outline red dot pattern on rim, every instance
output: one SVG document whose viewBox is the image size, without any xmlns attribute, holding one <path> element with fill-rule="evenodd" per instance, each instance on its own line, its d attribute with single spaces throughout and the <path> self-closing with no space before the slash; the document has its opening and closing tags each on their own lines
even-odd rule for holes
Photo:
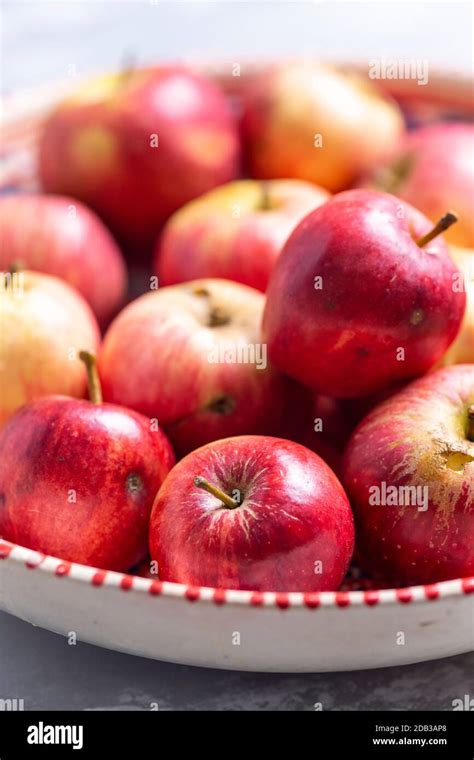
<svg viewBox="0 0 474 760">
<path fill-rule="evenodd" d="M 0 559 L 6 559 L 10 554 L 14 546 L 0 542 Z"/>
<path fill-rule="evenodd" d="M 213 601 L 217 604 L 221 604 L 225 603 L 226 599 L 226 591 L 223 589 L 216 589 L 214 592 L 213 597 Z"/>
<path fill-rule="evenodd" d="M 290 605 L 288 594 L 286 593 L 281 592 L 276 594 L 276 599 L 275 597 L 276 605 L 281 609 L 287 609 Z"/>
<path fill-rule="evenodd" d="M 350 603 L 350 598 L 348 592 L 337 592 L 336 595 L 336 603 L 338 607 L 345 607 L 349 605 Z"/>
<path fill-rule="evenodd" d="M 429 600 L 434 600 L 438 598 L 439 596 L 439 590 L 437 586 L 433 584 L 429 584 L 431 585 L 427 585 L 424 587 L 424 591 L 425 597 Z"/>
<path fill-rule="evenodd" d="M 403 603 L 407 603 L 411 602 L 413 598 L 413 594 L 409 588 L 403 588 L 401 589 L 397 589 L 396 591 L 396 595 L 398 600 Z"/>
<path fill-rule="evenodd" d="M 311 609 L 317 609 L 320 605 L 320 598 L 318 592 L 308 592 L 304 594 L 304 602 L 306 606 Z"/>
<path fill-rule="evenodd" d="M 100 586 L 104 583 L 106 576 L 106 571 L 105 571 L 100 570 L 96 572 L 92 578 L 92 584 L 96 586 Z"/>
<path fill-rule="evenodd" d="M 185 595 L 188 600 L 192 601 L 196 601 L 199 599 L 200 595 L 200 589 L 196 587 L 190 586 L 186 589 Z"/>
<path fill-rule="evenodd" d="M 352 594 L 361 595 L 366 606 L 374 606 L 383 601 L 392 601 L 392 599 L 383 599 L 381 590 L 372 589 L 364 591 L 343 591 L 335 592 L 334 599 L 335 605 L 341 608 L 350 606 L 353 602 Z M 70 575 L 72 568 L 72 563 L 45 555 L 40 555 L 40 559 L 35 561 L 22 559 L 24 566 L 30 569 L 36 569 L 48 558 L 48 565 L 46 569 L 57 577 L 62 577 Z M 268 606 L 275 606 L 282 609 L 300 605 L 291 602 L 289 594 L 285 592 L 279 592 L 274 594 Z M 302 595 L 304 605 L 309 609 L 315 609 L 321 606 L 320 592 L 307 592 Z M 439 583 L 422 585 L 424 597 L 428 600 L 436 600 L 442 598 Z M 0 540 L 0 560 L 15 559 L 11 554 L 16 547 L 24 551 L 24 547 Z M 406 604 L 413 601 L 414 597 L 412 588 L 394 589 L 396 601 Z M 134 585 L 135 576 L 119 573 L 120 579 L 118 587 L 124 591 L 139 590 Z M 88 582 L 94 586 L 99 587 L 107 584 L 108 570 L 96 570 Z M 183 597 L 193 602 L 203 598 L 199 587 L 189 586 L 184 590 Z M 211 598 L 216 605 L 221 605 L 229 602 L 226 589 L 214 589 Z M 462 593 L 469 594 L 474 592 L 474 576 L 461 579 L 454 579 L 460 584 Z M 158 580 L 148 580 L 149 585 L 145 590 L 151 595 L 159 595 L 163 593 L 163 583 Z M 248 603 L 253 606 L 263 606 L 265 602 L 265 595 L 261 592 L 251 592 Z M 325 599 L 325 606 L 331 606 Z"/>
<path fill-rule="evenodd" d="M 71 567 L 71 563 L 65 562 L 60 563 L 55 569 L 55 575 L 59 576 L 60 577 L 67 575 L 69 572 Z"/>
<path fill-rule="evenodd" d="M 369 590 L 369 591 L 364 592 L 364 600 L 365 604 L 369 606 L 373 606 L 379 603 L 380 599 L 380 596 L 378 591 L 373 590 Z"/>
<path fill-rule="evenodd" d="M 160 595 L 162 592 L 162 584 L 161 582 L 157 580 L 152 580 L 150 586 L 148 590 L 151 595 Z"/>
</svg>

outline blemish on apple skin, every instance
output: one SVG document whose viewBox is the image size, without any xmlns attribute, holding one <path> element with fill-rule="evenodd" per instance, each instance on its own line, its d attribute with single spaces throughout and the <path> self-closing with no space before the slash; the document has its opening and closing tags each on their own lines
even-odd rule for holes
<svg viewBox="0 0 474 760">
<path fill-rule="evenodd" d="M 412 313 L 410 317 L 410 323 L 411 325 L 416 326 L 420 324 L 424 319 L 424 313 L 422 309 L 415 309 Z"/>
<path fill-rule="evenodd" d="M 136 473 L 129 473 L 126 479 L 126 487 L 128 491 L 132 494 L 138 493 L 143 487 L 143 481 L 141 477 Z"/>
</svg>

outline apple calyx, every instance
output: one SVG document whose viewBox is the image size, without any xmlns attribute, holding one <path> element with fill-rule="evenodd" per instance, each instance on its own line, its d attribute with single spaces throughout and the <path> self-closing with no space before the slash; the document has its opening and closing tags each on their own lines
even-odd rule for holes
<svg viewBox="0 0 474 760">
<path fill-rule="evenodd" d="M 94 404 L 102 404 L 102 390 L 97 368 L 96 357 L 92 352 L 82 350 L 79 353 L 79 358 L 85 365 L 87 373 L 88 384 L 89 400 Z"/>
<path fill-rule="evenodd" d="M 222 502 L 226 508 L 234 509 L 240 506 L 239 502 L 217 487 L 208 482 L 206 479 L 201 476 L 195 476 L 193 481 L 195 486 L 201 488 L 214 496 Z"/>
<path fill-rule="evenodd" d="M 417 240 L 416 243 L 419 247 L 423 247 L 430 242 L 440 234 L 448 229 L 456 222 L 458 221 L 457 215 L 452 211 L 448 211 L 436 224 L 429 232 Z"/>
<path fill-rule="evenodd" d="M 209 317 L 209 327 L 215 327 L 222 326 L 228 324 L 231 320 L 229 314 L 225 310 L 217 306 L 211 309 Z"/>
<path fill-rule="evenodd" d="M 472 404 L 468 407 L 467 414 L 467 429 L 466 436 L 469 441 L 474 442 L 474 404 Z"/>
<path fill-rule="evenodd" d="M 374 177 L 374 183 L 375 189 L 396 195 L 402 185 L 408 178 L 414 165 L 415 157 L 413 153 L 407 153 L 403 155 L 390 166 L 382 168 Z"/>
</svg>

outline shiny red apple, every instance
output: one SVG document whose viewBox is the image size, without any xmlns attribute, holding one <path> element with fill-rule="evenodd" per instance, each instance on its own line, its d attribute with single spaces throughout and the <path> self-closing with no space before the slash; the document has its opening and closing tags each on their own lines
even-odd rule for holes
<svg viewBox="0 0 474 760">
<path fill-rule="evenodd" d="M 403 199 L 417 208 L 434 222 L 449 208 L 454 208 L 460 221 L 446 233 L 446 240 L 460 246 L 474 248 L 474 125 L 459 123 L 441 123 L 421 127 L 407 134 L 385 165 L 376 170 L 373 182 L 379 189 L 385 189 Z"/>
<path fill-rule="evenodd" d="M 310 183 L 296 180 L 279 180 L 260 182 L 249 180 L 241 180 L 224 185 L 191 202 L 176 212 L 167 223 L 155 251 L 155 270 L 158 274 L 160 285 L 169 285 L 204 277 L 224 278 L 240 282 L 262 291 L 266 290 L 271 272 L 284 244 L 296 225 L 304 216 L 329 198 L 328 192 Z"/>
<path fill-rule="evenodd" d="M 456 286 L 459 273 L 438 233 L 456 218 L 448 214 L 436 228 L 416 209 L 388 194 L 364 190 L 353 190 L 337 195 L 304 219 L 290 237 L 275 267 L 269 285 L 263 325 L 263 340 L 268 343 L 270 360 L 282 371 L 321 394 L 339 398 L 366 396 L 426 372 L 439 360 L 456 337 L 465 309 L 465 292 Z"/>
<path fill-rule="evenodd" d="M 180 455 L 208 442 L 231 435 L 270 433 L 277 431 L 284 417 L 293 413 L 292 404 L 299 391 L 295 384 L 268 364 L 265 345 L 261 343 L 260 328 L 265 299 L 263 294 L 242 284 L 220 279 L 202 279 L 178 285 L 165 287 L 145 295 L 128 305 L 111 324 L 104 338 L 99 360 L 99 367 L 106 400 L 125 405 L 159 421 Z"/>
<path fill-rule="evenodd" d="M 352 437 L 345 455 L 344 480 L 355 512 L 359 561 L 367 572 L 382 581 L 411 584 L 435 582 L 474 574 L 474 365 L 457 365 L 438 370 L 416 381 L 375 409 L 358 427 Z"/>
<path fill-rule="evenodd" d="M 213 442 L 191 453 L 177 464 L 160 489 L 153 507 L 150 525 L 150 551 L 152 559 L 157 561 L 160 579 L 194 585 L 263 591 L 313 591 L 337 589 L 343 579 L 353 551 L 354 533 L 352 512 L 344 491 L 335 475 L 319 457 L 301 445 L 286 440 L 263 436 L 241 436 Z"/>
<path fill-rule="evenodd" d="M 88 83 L 58 106 L 46 121 L 40 143 L 39 167 L 43 188 L 49 192 L 71 195 L 84 201 L 98 212 L 125 246 L 135 251 L 150 248 L 158 231 L 169 215 L 189 200 L 237 176 L 239 163 L 239 140 L 233 116 L 222 93 L 211 82 L 181 66 L 163 66 L 156 68 L 128 71 L 98 78 Z"/>
<path fill-rule="evenodd" d="M 145 558 L 147 550 L 149 516 L 155 495 L 174 462 L 174 455 L 166 436 L 143 416 L 118 406 L 102 403 L 90 354 L 83 354 L 91 374 L 91 401 L 74 399 L 63 396 L 49 396 L 22 407 L 12 418 L 0 434 L 0 536 L 15 543 L 71 561 L 124 572 Z"/>
<path fill-rule="evenodd" d="M 11 265 L 20 262 L 23 267 L 59 277 L 78 290 L 90 305 L 101 324 L 112 316 L 120 306 L 126 290 L 126 271 L 120 250 L 107 229 L 96 215 L 84 205 L 76 200 L 68 197 L 26 193 L 18 193 L 0 197 L 0 269 L 8 270 Z"/>
</svg>

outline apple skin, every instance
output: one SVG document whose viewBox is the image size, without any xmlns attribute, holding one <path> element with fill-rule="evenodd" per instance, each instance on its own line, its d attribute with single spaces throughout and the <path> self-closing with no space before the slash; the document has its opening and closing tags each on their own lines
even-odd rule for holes
<svg viewBox="0 0 474 760">
<path fill-rule="evenodd" d="M 258 369 L 256 364 L 211 362 L 213 351 L 220 345 L 253 345 L 261 343 L 260 326 L 265 300 L 263 294 L 242 284 L 220 279 L 205 279 L 163 288 L 144 295 L 127 306 L 112 323 L 105 335 L 99 359 L 99 368 L 105 400 L 132 408 L 151 418 L 157 418 L 170 439 L 177 453 L 182 455 L 212 440 L 245 433 L 265 434 L 277 431 L 299 390 L 295 384 L 268 365 L 265 369 Z M 216 314 L 229 319 L 227 324 L 210 327 L 211 317 Z"/>
<path fill-rule="evenodd" d="M 421 127 L 408 133 L 385 165 L 377 169 L 372 184 L 381 189 L 386 189 L 414 206 L 435 222 L 449 209 L 453 209 L 458 216 L 458 223 L 446 232 L 446 240 L 459 246 L 474 247 L 474 125 L 458 123 L 443 123 Z"/>
<path fill-rule="evenodd" d="M 0 371 L 0 427 L 22 405 L 37 398 L 57 393 L 75 397 L 84 397 L 87 385 L 86 371 L 83 364 L 75 354 L 81 350 L 97 351 L 100 341 L 100 332 L 92 311 L 81 295 L 60 279 L 52 276 L 26 270 L 15 275 L 20 286 L 13 288 L 0 278 Z"/>
<path fill-rule="evenodd" d="M 358 426 L 351 439 L 344 458 L 344 481 L 355 512 L 359 562 L 365 570 L 378 579 L 405 584 L 430 583 L 474 574 L 474 443 L 466 438 L 467 407 L 474 402 L 474 365 L 457 365 L 439 370 L 418 380 L 378 407 Z M 382 484 L 398 486 L 428 486 L 428 506 L 426 511 L 419 511 L 417 506 L 403 506 L 376 505 L 369 502 L 371 487 Z"/>
<path fill-rule="evenodd" d="M 80 202 L 68 197 L 26 193 L 18 193 L 0 197 L 0 269 L 7 271 L 12 264 L 19 262 L 26 268 L 59 277 L 77 289 L 90 305 L 100 323 L 106 322 L 119 308 L 124 298 L 127 279 L 125 265 L 120 250 L 108 230 L 94 213 Z"/>
<path fill-rule="evenodd" d="M 240 149 L 237 126 L 223 94 L 208 80 L 180 66 L 164 66 L 99 77 L 87 84 L 55 109 L 46 121 L 40 143 L 39 166 L 43 188 L 50 192 L 72 195 L 84 201 L 98 212 L 125 247 L 134 252 L 150 249 L 162 224 L 180 206 L 216 186 L 236 177 L 239 169 Z"/>
<path fill-rule="evenodd" d="M 155 268 L 161 285 L 170 285 L 204 277 L 224 278 L 237 281 L 262 291 L 266 290 L 271 272 L 284 244 L 298 222 L 311 211 L 331 197 L 327 191 L 312 184 L 297 180 L 273 180 L 262 183 L 252 180 L 240 180 L 222 186 L 191 202 L 175 213 L 167 223 L 155 250 Z"/>
<path fill-rule="evenodd" d="M 241 436 L 221 440 L 202 447 L 181 460 L 166 479 L 155 500 L 150 523 L 150 554 L 158 563 L 160 579 L 194 585 L 260 591 L 316 591 L 337 589 L 344 578 L 353 550 L 354 532 L 352 512 L 344 490 L 334 474 L 320 458 L 301 445 L 286 440 L 263 436 Z M 227 508 L 213 496 L 195 486 L 193 480 L 197 474 L 228 493 L 238 488 L 244 498 L 242 504 L 234 509 Z M 315 573 L 316 561 L 322 562 L 322 573 Z"/>
<path fill-rule="evenodd" d="M 382 97 L 373 83 L 353 75 L 349 76 L 327 66 L 312 62 L 295 62 L 275 65 L 253 77 L 243 91 L 242 131 L 247 160 L 252 176 L 263 179 L 291 177 L 315 182 L 333 192 L 338 192 L 350 186 L 358 176 L 373 167 L 397 145 L 404 128 L 401 112 L 395 103 Z M 315 145 L 316 135 L 321 135 L 322 146 Z"/>
<path fill-rule="evenodd" d="M 450 245 L 450 253 L 452 258 L 462 274 L 464 278 L 464 285 L 466 293 L 466 308 L 463 321 L 461 327 L 455 340 L 441 360 L 440 364 L 444 366 L 455 364 L 474 363 L 474 250 Z"/>
<path fill-rule="evenodd" d="M 456 337 L 465 309 L 465 292 L 455 290 L 454 283 L 459 274 L 443 241 L 438 237 L 421 249 L 414 241 L 431 230 L 432 225 L 420 212 L 391 195 L 360 189 L 338 194 L 305 218 L 291 235 L 274 269 L 269 285 L 263 324 L 263 340 L 267 343 L 270 359 L 276 367 L 320 394 L 341 398 L 367 396 L 428 371 L 442 356 Z"/>
<path fill-rule="evenodd" d="M 0 534 L 7 540 L 66 560 L 124 572 L 145 558 L 147 551 L 149 517 L 154 498 L 161 484 L 174 463 L 174 456 L 169 442 L 160 430 L 151 431 L 149 419 L 117 406 L 67 398 L 62 396 L 49 396 L 26 405 L 13 416 L 0 435 Z M 74 490 L 76 494 L 76 503 L 68 500 Z M 134 483 L 132 476 L 138 476 L 142 483 Z"/>
</svg>

